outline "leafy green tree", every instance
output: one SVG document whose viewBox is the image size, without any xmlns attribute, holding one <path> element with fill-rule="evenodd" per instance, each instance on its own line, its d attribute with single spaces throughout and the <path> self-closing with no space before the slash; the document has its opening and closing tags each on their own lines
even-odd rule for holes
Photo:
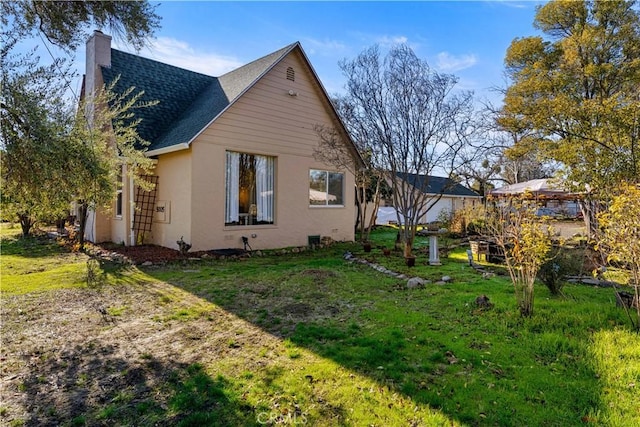
<svg viewBox="0 0 640 427">
<path fill-rule="evenodd" d="M 108 91 L 100 95 L 103 107 L 90 124 L 86 119 L 83 106 L 75 113 L 79 101 L 70 99 L 65 92 L 73 76 L 63 59 L 55 58 L 49 66 L 41 65 L 35 51 L 22 56 L 12 51 L 20 41 L 39 35 L 70 54 L 89 36 L 86 30 L 90 27 L 106 28 L 117 37 L 121 37 L 137 48 L 141 47 L 159 26 L 159 16 L 154 13 L 156 7 L 145 1 L 128 2 L 62 1 L 24 1 L 0 2 L 2 81 L 0 104 L 2 165 L 2 200 L 3 214 L 12 213 L 19 217 L 25 236 L 37 221 L 66 215 L 71 199 L 80 197 L 83 210 L 96 207 L 106 201 L 106 194 L 113 194 L 113 185 L 105 182 L 114 178 L 114 163 L 127 157 L 135 164 L 145 168 L 147 164 L 138 151 L 139 143 L 135 128 L 129 120 L 132 108 L 137 105 L 138 97 L 123 98 Z M 135 175 L 137 170 L 134 166 L 130 171 Z"/>
<path fill-rule="evenodd" d="M 505 60 L 507 73 L 512 82 L 506 91 L 500 122 L 508 130 L 536 132 L 545 142 L 538 141 L 536 148 L 543 150 L 546 156 L 564 164 L 567 181 L 578 183 L 578 190 L 590 190 L 595 200 L 602 200 L 621 180 L 638 181 L 640 174 L 640 64 L 640 14 L 636 1 L 584 1 L 552 1 L 537 8 L 534 26 L 546 35 L 515 39 L 508 49 Z"/>
<path fill-rule="evenodd" d="M 400 45 L 391 48 L 383 59 L 377 46 L 364 50 L 356 59 L 341 61 L 340 66 L 347 80 L 346 88 L 352 116 L 362 140 L 368 141 L 373 162 L 386 173 L 393 197 L 393 204 L 403 225 L 401 232 L 405 256 L 410 258 L 416 231 L 421 218 L 439 199 L 441 195 L 431 196 L 427 194 L 428 179 L 422 180 L 422 184 L 414 186 L 406 179 L 399 179 L 398 174 L 406 176 L 410 174 L 431 175 L 436 171 L 447 174 L 452 174 L 457 157 L 470 135 L 474 132 L 472 94 L 468 92 L 453 92 L 458 79 L 453 76 L 435 72 L 406 45 Z"/>
<path fill-rule="evenodd" d="M 47 66 L 38 66 L 36 57 L 22 57 L 14 63 L 6 54 L 3 58 L 2 80 L 3 84 L 0 93 L 0 141 L 2 145 L 2 205 L 4 214 L 12 213 L 18 217 L 25 236 L 29 234 L 31 227 L 39 221 L 56 219 L 67 216 L 71 200 L 79 200 L 81 231 L 78 236 L 82 245 L 88 210 L 101 208 L 111 202 L 116 192 L 116 174 L 121 164 L 133 165 L 129 170 L 130 175 L 143 185 L 139 178 L 150 171 L 152 161 L 146 158 L 142 150 L 146 144 L 137 134 L 136 127 L 139 122 L 132 119 L 133 109 L 153 104 L 139 102 L 140 94 L 133 94 L 133 87 L 122 94 L 116 94 L 109 88 L 90 96 L 75 111 L 64 96 L 65 87 L 59 73 L 61 62 Z"/>
<path fill-rule="evenodd" d="M 123 38 L 135 48 L 141 48 L 147 40 L 159 27 L 160 17 L 154 12 L 157 6 L 144 1 L 51 1 L 14 0 L 0 2 L 0 22 L 6 33 L 19 40 L 42 34 L 51 43 L 68 51 L 73 51 L 89 37 L 88 28 L 103 28 L 115 36 Z"/>
<path fill-rule="evenodd" d="M 147 190 L 152 186 L 144 180 L 144 176 L 150 174 L 153 168 L 153 161 L 145 156 L 143 150 L 149 144 L 138 135 L 137 129 L 140 119 L 134 119 L 134 110 L 158 104 L 155 102 L 140 102 L 143 92 L 134 93 L 135 88 L 130 88 L 123 93 L 115 93 L 112 88 L 118 81 L 114 81 L 111 85 L 94 94 L 88 94 L 76 115 L 74 126 L 68 138 L 73 149 L 65 164 L 71 171 L 68 180 L 78 204 L 78 219 L 80 226 L 78 234 L 80 247 L 83 248 L 85 231 L 89 210 L 108 209 L 116 193 L 118 183 L 117 176 L 123 165 L 127 166 L 127 175 L 133 178 L 135 183 Z"/>
<path fill-rule="evenodd" d="M 33 53 L 16 59 L 10 55 L 6 45 L 2 50 L 2 84 L 0 90 L 0 144 L 2 148 L 2 204 L 3 216 L 8 219 L 17 218 L 21 224 L 23 235 L 28 235 L 33 225 L 38 222 L 67 216 L 71 198 L 70 189 L 65 183 L 69 173 L 67 162 L 68 156 L 72 154 L 67 137 L 72 126 L 73 111 L 65 99 L 65 88 L 59 79 L 61 73 L 64 79 L 69 75 L 68 68 L 64 68 L 64 62 L 60 60 L 49 66 L 39 66 Z"/>
</svg>

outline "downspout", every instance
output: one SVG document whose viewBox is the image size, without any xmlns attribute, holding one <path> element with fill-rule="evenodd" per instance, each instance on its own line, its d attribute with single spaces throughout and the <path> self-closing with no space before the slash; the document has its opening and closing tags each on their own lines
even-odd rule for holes
<svg viewBox="0 0 640 427">
<path fill-rule="evenodd" d="M 130 211 L 129 215 L 130 229 L 130 246 L 135 246 L 136 244 L 135 238 L 134 223 L 135 208 L 134 199 L 134 181 L 133 176 L 130 176 L 129 193 L 129 201 Z"/>
</svg>

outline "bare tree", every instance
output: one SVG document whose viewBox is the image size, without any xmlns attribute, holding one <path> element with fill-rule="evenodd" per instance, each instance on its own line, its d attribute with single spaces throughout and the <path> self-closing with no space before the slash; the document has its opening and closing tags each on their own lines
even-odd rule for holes
<svg viewBox="0 0 640 427">
<path fill-rule="evenodd" d="M 368 141 L 373 162 L 384 170 L 391 188 L 399 223 L 403 225 L 401 233 L 405 256 L 411 256 L 413 243 L 420 220 L 442 195 L 428 194 L 429 182 L 428 176 L 436 172 L 452 176 L 458 155 L 476 129 L 473 120 L 472 94 L 468 92 L 453 92 L 458 79 L 454 76 L 435 72 L 406 45 L 392 47 L 383 59 L 377 46 L 365 50 L 353 60 L 344 60 L 339 64 L 347 80 L 347 95 L 353 108 L 352 112 L 363 140 Z M 413 176 L 421 179 L 407 179 Z"/>
<path fill-rule="evenodd" d="M 384 191 L 387 187 L 384 179 L 384 175 L 376 162 L 379 156 L 374 155 L 375 147 L 371 146 L 361 125 L 354 115 L 354 105 L 348 97 L 340 95 L 334 95 L 331 100 L 359 153 L 353 153 L 350 146 L 344 143 L 344 134 L 334 127 L 325 125 L 316 125 L 315 129 L 319 137 L 319 143 L 314 152 L 315 159 L 348 171 L 355 175 L 355 185 L 357 212 L 356 229 L 359 233 L 361 242 L 367 241 L 372 227 L 375 223 L 377 212 Z M 371 204 L 371 212 L 367 211 Z"/>
</svg>

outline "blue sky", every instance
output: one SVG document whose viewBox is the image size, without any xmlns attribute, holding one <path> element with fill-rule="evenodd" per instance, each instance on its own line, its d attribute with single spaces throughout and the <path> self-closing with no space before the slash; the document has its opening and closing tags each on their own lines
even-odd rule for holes
<svg viewBox="0 0 640 427">
<path fill-rule="evenodd" d="M 139 52 L 142 56 L 212 75 L 217 76 L 296 41 L 300 42 L 329 94 L 342 92 L 345 80 L 338 66 L 339 60 L 353 58 L 367 47 L 377 44 L 384 48 L 396 43 L 408 43 L 419 57 L 427 61 L 437 71 L 454 74 L 460 78 L 458 88 L 473 90 L 477 96 L 499 104 L 501 97 L 490 89 L 497 86 L 504 87 L 503 60 L 507 48 L 514 38 L 538 34 L 532 25 L 536 7 L 541 1 L 481 1 L 343 2 L 339 1 L 319 2 L 184 2 L 178 1 L 162 2 L 156 12 L 162 17 L 161 26 L 150 48 Z M 114 40 L 114 48 L 132 51 L 120 41 Z M 84 63 L 84 52 L 78 52 L 77 60 L 80 70 Z"/>
</svg>

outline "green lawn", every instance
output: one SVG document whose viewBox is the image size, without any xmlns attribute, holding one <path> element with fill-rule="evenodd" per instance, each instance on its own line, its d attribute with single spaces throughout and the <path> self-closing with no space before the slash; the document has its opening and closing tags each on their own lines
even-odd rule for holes
<svg viewBox="0 0 640 427">
<path fill-rule="evenodd" d="M 418 264 L 410 270 L 397 252 L 386 258 L 377 246 L 393 247 L 395 231 L 383 228 L 373 234 L 374 250 L 366 255 L 358 244 L 338 244 L 321 250 L 226 261 L 203 260 L 108 274 L 108 281 L 119 283 L 97 289 L 76 286 L 80 281 L 74 275 L 57 277 L 55 286 L 39 285 L 5 289 L 5 239 L 3 243 L 3 317 L 24 322 L 23 329 L 16 326 L 8 347 L 33 352 L 27 345 L 39 323 L 48 318 L 47 310 L 24 305 L 76 296 L 75 310 L 66 310 L 70 322 L 84 322 L 88 335 L 77 339 L 61 336 L 39 344 L 37 358 L 46 360 L 33 366 L 4 354 L 9 360 L 3 376 L 17 375 L 12 392 L 25 394 L 25 403 L 15 400 L 0 408 L 0 416 L 13 425 L 50 423 L 66 425 L 344 425 L 353 426 L 456 425 L 547 426 L 602 425 L 621 426 L 640 425 L 640 408 L 636 401 L 640 384 L 640 338 L 631 331 L 624 312 L 616 308 L 612 290 L 567 284 L 564 298 L 552 297 L 543 285 L 537 287 L 534 317 L 525 320 L 519 316 L 510 282 L 502 276 L 485 279 L 467 265 L 464 247 L 457 250 L 438 267 L 428 266 L 424 240 L 417 242 Z M 346 251 L 404 273 L 437 281 L 445 274 L 454 280 L 448 285 L 429 284 L 423 289 L 405 290 L 405 281 L 381 273 L 365 265 L 346 262 L 341 255 Z M 13 274 L 19 277 L 38 265 L 46 266 L 39 274 L 54 274 L 52 259 L 65 259 L 64 264 L 85 266 L 81 259 L 66 261 L 67 254 L 54 251 L 26 261 L 26 255 L 12 250 Z M 57 392 L 48 378 L 57 374 L 71 384 L 64 391 L 84 396 L 83 404 L 43 396 Z M 57 348 L 74 344 L 78 361 L 92 360 L 71 371 Z M 102 323 L 98 314 L 82 310 L 99 299 L 111 318 Z M 474 306 L 475 297 L 485 294 L 495 306 L 484 311 Z M 29 316 L 16 314 L 18 307 L 29 310 Z M 43 400 L 30 406 L 27 398 Z M 118 356 L 127 348 L 128 358 Z"/>
</svg>

